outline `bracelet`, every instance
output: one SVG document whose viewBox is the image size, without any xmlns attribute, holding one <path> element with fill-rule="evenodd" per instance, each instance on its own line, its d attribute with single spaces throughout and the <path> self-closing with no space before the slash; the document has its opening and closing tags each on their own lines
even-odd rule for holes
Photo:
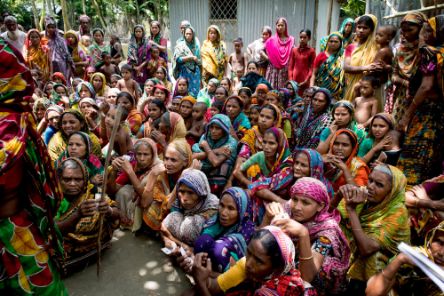
<svg viewBox="0 0 444 296">
<path fill-rule="evenodd" d="M 313 253 L 311 256 L 307 257 L 299 257 L 299 261 L 307 261 L 313 259 Z"/>
</svg>

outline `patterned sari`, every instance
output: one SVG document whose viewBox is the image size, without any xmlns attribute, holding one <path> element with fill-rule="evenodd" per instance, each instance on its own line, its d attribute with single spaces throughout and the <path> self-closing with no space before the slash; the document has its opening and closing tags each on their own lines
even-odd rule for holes
<svg viewBox="0 0 444 296">
<path fill-rule="evenodd" d="M 143 25 L 136 25 L 133 30 L 133 33 L 130 40 L 128 47 L 128 56 L 127 60 L 128 64 L 134 67 L 141 65 L 144 62 L 150 60 L 150 49 L 151 47 L 147 39 L 145 31 Z M 137 76 L 136 73 L 133 73 L 133 79 L 135 80 L 142 86 L 148 78 L 148 72 L 145 66 L 140 72 L 140 76 Z M 140 41 L 137 41 L 135 34 L 135 30 L 138 28 L 142 29 L 143 34 Z"/>
<path fill-rule="evenodd" d="M 91 60 L 91 66 L 95 67 L 97 70 L 101 66 L 103 61 L 102 58 L 102 53 L 105 52 L 111 53 L 111 49 L 110 45 L 102 41 L 102 44 L 97 44 L 94 39 L 94 41 L 90 46 L 89 49 L 88 48 Z M 92 35 L 93 35 L 97 32 L 101 33 L 103 38 L 105 36 L 105 32 L 101 29 L 100 28 L 96 28 L 92 31 Z"/>
<path fill-rule="evenodd" d="M 220 81 L 223 77 L 225 70 L 226 64 L 228 59 L 226 46 L 224 41 L 222 41 L 222 36 L 219 27 L 215 25 L 208 26 L 207 35 L 207 39 L 203 43 L 201 48 L 202 64 L 202 81 L 205 86 L 211 78 L 215 78 Z M 209 33 L 210 29 L 216 30 L 218 36 L 216 41 L 214 43 L 210 41 L 209 37 Z"/>
<path fill-rule="evenodd" d="M 26 63 L 30 70 L 35 70 L 39 71 L 41 79 L 44 82 L 48 81 L 50 76 L 50 69 L 49 48 L 44 43 L 42 39 L 39 31 L 35 29 L 32 29 L 28 31 L 25 43 L 23 55 L 25 59 Z M 36 33 L 40 38 L 40 42 L 38 47 L 33 47 L 31 43 L 30 36 L 32 33 Z"/>
<path fill-rule="evenodd" d="M 75 31 L 71 30 L 67 32 L 64 34 L 66 40 L 69 37 L 74 37 L 76 42 L 72 45 L 67 44 L 68 49 L 71 55 L 72 59 L 74 63 L 83 62 L 89 61 L 89 58 L 85 51 L 80 44 L 78 35 Z M 77 65 L 75 68 L 74 73 L 74 77 L 83 77 L 84 75 L 86 66 Z"/>
</svg>

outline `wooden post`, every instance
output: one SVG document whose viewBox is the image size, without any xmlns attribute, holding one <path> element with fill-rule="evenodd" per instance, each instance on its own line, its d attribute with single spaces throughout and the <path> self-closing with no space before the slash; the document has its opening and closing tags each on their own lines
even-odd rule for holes
<svg viewBox="0 0 444 296">
<path fill-rule="evenodd" d="M 333 8 L 333 1 L 335 0 L 329 0 L 328 16 L 327 29 L 327 36 L 330 35 L 331 31 L 332 14 Z"/>
</svg>

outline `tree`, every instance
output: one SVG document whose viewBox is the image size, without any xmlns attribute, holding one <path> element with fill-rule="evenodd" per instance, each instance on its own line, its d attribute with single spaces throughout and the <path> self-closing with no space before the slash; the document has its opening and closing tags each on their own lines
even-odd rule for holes
<svg viewBox="0 0 444 296">
<path fill-rule="evenodd" d="M 351 0 L 345 1 L 347 0 L 340 0 L 339 3 L 341 7 L 341 16 L 345 16 L 353 18 L 355 18 L 364 14 L 365 14 L 365 10 L 366 2 L 363 0 Z"/>
</svg>

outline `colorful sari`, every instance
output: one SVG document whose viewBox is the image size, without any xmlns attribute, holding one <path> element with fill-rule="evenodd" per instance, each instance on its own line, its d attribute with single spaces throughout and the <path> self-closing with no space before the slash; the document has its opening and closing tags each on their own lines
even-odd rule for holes
<svg viewBox="0 0 444 296">
<path fill-rule="evenodd" d="M 235 99 L 238 103 L 241 109 L 241 111 L 238 115 L 233 121 L 232 119 L 232 126 L 237 135 L 239 139 L 243 138 L 247 130 L 251 129 L 251 125 L 249 120 L 247 116 L 244 112 L 243 110 L 244 106 L 244 103 L 242 99 L 238 96 L 232 96 L 228 97 L 231 99 Z M 226 113 L 226 107 L 228 100 L 229 99 L 227 99 L 224 104 L 223 111 L 225 115 Z"/>
<path fill-rule="evenodd" d="M 128 56 L 127 60 L 128 64 L 134 67 L 141 65 L 144 62 L 150 60 L 150 50 L 151 46 L 147 39 L 145 31 L 143 25 L 136 25 L 133 30 L 130 41 L 128 47 Z M 133 79 L 135 80 L 142 86 L 148 78 L 148 72 L 145 66 L 140 72 L 140 76 L 137 76 L 136 73 L 133 73 Z M 134 33 L 137 28 L 142 29 L 143 34 L 140 41 L 137 41 Z"/>
<path fill-rule="evenodd" d="M 67 46 L 70 53 L 73 61 L 74 63 L 83 62 L 89 61 L 89 58 L 85 51 L 80 44 L 78 35 L 75 31 L 71 30 L 67 32 L 66 32 L 64 36 L 66 40 L 70 36 L 75 38 L 75 42 L 72 46 L 67 43 Z M 84 75 L 86 66 L 76 65 L 75 66 L 74 73 L 74 77 L 83 77 Z"/>
<path fill-rule="evenodd" d="M 398 244 L 402 242 L 410 243 L 410 230 L 408 220 L 408 213 L 404 203 L 405 199 L 405 195 L 406 179 L 402 171 L 392 166 L 382 165 L 377 167 L 373 170 L 379 170 L 385 173 L 388 171 L 391 173 L 392 182 L 391 191 L 380 203 L 375 205 L 365 204 L 359 215 L 361 227 L 365 235 L 378 242 L 380 249 L 371 255 L 366 257 L 360 255 L 355 242 L 353 236 L 348 236 L 352 253 L 352 257 L 350 261 L 350 268 L 348 272 L 348 277 L 352 279 L 366 282 L 369 278 L 379 272 L 388 265 L 388 260 L 398 253 Z M 350 225 L 348 219 L 342 222 L 348 226 Z"/>
<path fill-rule="evenodd" d="M 104 43 L 100 44 L 97 44 L 93 37 L 93 41 L 92 43 L 89 47 L 89 52 L 91 60 L 91 66 L 95 67 L 97 70 L 101 66 L 103 61 L 102 57 L 102 53 L 105 52 L 111 53 L 111 48 L 109 44 L 105 43 L 105 41 L 101 41 Z M 101 33 L 103 37 L 105 36 L 105 32 L 101 29 L 100 28 L 96 28 L 92 30 L 92 34 L 94 37 L 95 32 L 101 32 Z"/>
<path fill-rule="evenodd" d="M 24 49 L 23 56 L 26 62 L 26 63 L 30 70 L 35 70 L 39 71 L 39 75 L 42 81 L 45 82 L 49 80 L 50 74 L 50 68 L 49 49 L 42 39 L 39 31 L 35 29 L 32 29 L 28 31 L 25 43 Z M 32 46 L 30 38 L 31 33 L 37 33 L 40 38 L 40 44 L 36 47 Z"/>
<path fill-rule="evenodd" d="M 342 42 L 342 48 L 345 49 L 348 45 L 352 43 L 354 38 L 355 24 L 355 23 L 354 19 L 350 18 L 345 18 L 347 19 L 344 19 L 338 32 L 339 33 L 343 36 L 345 36 L 345 28 L 347 24 L 351 24 L 352 26 L 351 32 L 349 36 L 347 37 L 343 37 Z M 327 48 L 328 40 L 331 36 L 325 36 L 321 38 L 320 43 L 320 47 L 319 51 L 322 52 L 326 50 Z"/>
<path fill-rule="evenodd" d="M 210 257 L 214 267 L 217 272 L 225 272 L 230 266 L 230 259 L 232 257 L 236 261 L 245 256 L 247 247 L 251 237 L 254 232 L 255 226 L 251 219 L 252 215 L 252 210 L 249 196 L 246 191 L 238 187 L 232 187 L 222 192 L 221 197 L 229 195 L 236 204 L 239 219 L 235 224 L 229 227 L 225 227 L 220 224 L 219 217 L 219 213 L 211 217 L 205 224 L 202 233 L 197 239 L 194 246 L 194 253 L 207 252 Z"/>
<path fill-rule="evenodd" d="M 106 93 L 109 88 L 107 85 L 107 83 L 106 78 L 104 74 L 99 72 L 95 72 L 97 73 L 92 74 L 89 81 L 92 86 L 93 86 L 93 81 L 95 77 L 99 77 L 101 79 L 102 83 L 102 85 L 100 89 L 98 90 L 94 89 L 95 93 L 96 96 L 100 97 L 104 97 Z"/>
<path fill-rule="evenodd" d="M 223 77 L 228 57 L 227 52 L 226 45 L 224 41 L 222 41 L 222 36 L 219 27 L 215 25 L 208 26 L 207 35 L 207 39 L 203 43 L 201 48 L 202 64 L 202 81 L 205 86 L 211 78 L 215 78 L 220 81 Z M 216 30 L 218 36 L 216 41 L 214 43 L 210 41 L 209 37 L 209 33 L 210 29 Z"/>
<path fill-rule="evenodd" d="M 0 290 L 11 295 L 68 295 L 59 274 L 58 267 L 63 259 L 62 238 L 53 218 L 61 199 L 61 191 L 54 172 L 46 147 L 37 131 L 37 126 L 29 104 L 29 100 L 33 92 L 33 82 L 31 74 L 20 52 L 10 46 L 4 39 L 0 38 L 0 109 L 0 132 L 2 136 L 0 140 L 0 186 L 6 190 L 20 182 L 20 193 L 22 201 L 22 210 L 11 216 L 0 220 Z"/>
</svg>

